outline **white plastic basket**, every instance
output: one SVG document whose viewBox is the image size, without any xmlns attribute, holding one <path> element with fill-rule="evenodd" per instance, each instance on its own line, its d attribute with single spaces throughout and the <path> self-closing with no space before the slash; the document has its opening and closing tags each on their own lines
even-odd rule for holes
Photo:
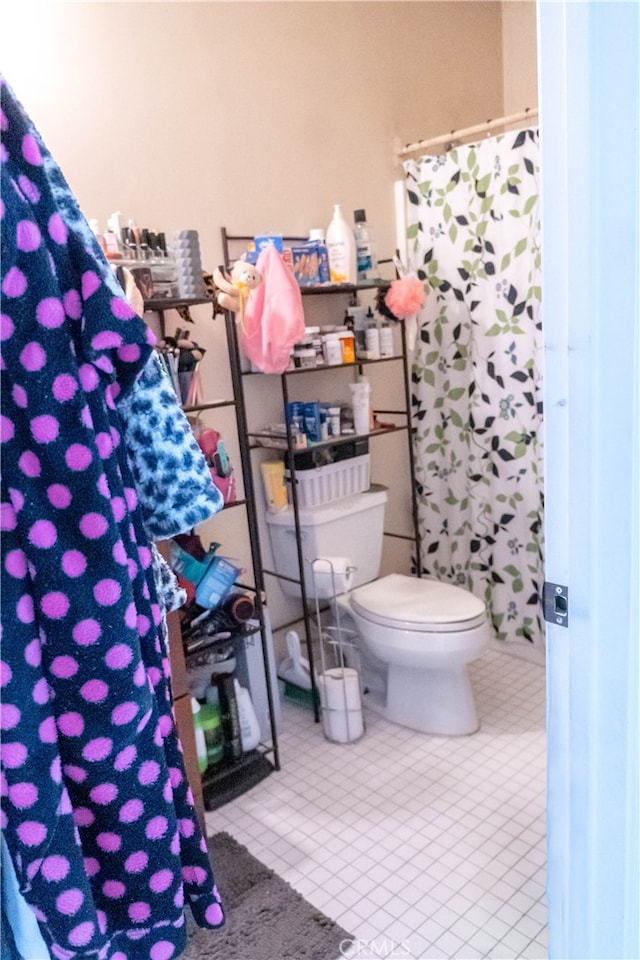
<svg viewBox="0 0 640 960">
<path fill-rule="evenodd" d="M 368 490 L 370 485 L 370 454 L 365 454 L 312 469 L 296 471 L 298 502 L 299 507 L 304 508 L 314 507 L 358 493 Z M 290 471 L 286 470 L 285 475 L 290 481 Z"/>
</svg>

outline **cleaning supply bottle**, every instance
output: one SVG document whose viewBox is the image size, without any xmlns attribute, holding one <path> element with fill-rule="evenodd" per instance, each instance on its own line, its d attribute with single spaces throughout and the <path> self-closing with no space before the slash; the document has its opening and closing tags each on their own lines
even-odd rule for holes
<svg viewBox="0 0 640 960">
<path fill-rule="evenodd" d="M 356 243 L 354 233 L 344 217 L 339 204 L 335 204 L 333 217 L 327 229 L 326 236 L 331 282 L 337 284 L 344 283 L 355 284 L 357 279 Z"/>
<path fill-rule="evenodd" d="M 357 269 L 357 279 L 358 283 L 375 280 L 379 277 L 373 230 L 366 220 L 366 213 L 364 209 L 354 211 Z"/>
<path fill-rule="evenodd" d="M 207 769 L 208 761 L 205 734 L 201 724 L 201 705 L 195 697 L 191 697 L 191 703 L 194 725 L 196 750 L 199 769 L 202 774 Z"/>
<path fill-rule="evenodd" d="M 234 684 L 239 715 L 242 748 L 245 753 L 256 748 L 260 740 L 260 729 L 249 691 L 240 685 L 238 681 L 234 677 Z"/>
</svg>

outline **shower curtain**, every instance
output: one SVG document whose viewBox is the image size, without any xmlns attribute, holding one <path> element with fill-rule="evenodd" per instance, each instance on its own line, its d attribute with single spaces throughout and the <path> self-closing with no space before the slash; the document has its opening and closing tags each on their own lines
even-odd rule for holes
<svg viewBox="0 0 640 960">
<path fill-rule="evenodd" d="M 496 636 L 513 653 L 528 651 L 536 660 L 545 654 L 541 603 L 543 576 L 542 513 L 543 509 L 540 278 L 538 195 L 538 132 L 530 128 L 453 149 L 441 156 L 427 156 L 404 163 L 407 191 L 409 267 L 426 283 L 427 299 L 419 317 L 412 371 L 412 411 L 423 574 L 467 587 L 487 603 Z"/>
</svg>

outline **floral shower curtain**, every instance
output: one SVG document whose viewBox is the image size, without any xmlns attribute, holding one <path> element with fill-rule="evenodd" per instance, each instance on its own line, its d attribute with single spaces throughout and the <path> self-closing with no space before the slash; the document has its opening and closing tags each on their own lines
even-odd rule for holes
<svg viewBox="0 0 640 960">
<path fill-rule="evenodd" d="M 412 406 L 423 574 L 465 586 L 487 603 L 497 637 L 516 653 L 515 644 L 543 656 L 544 638 L 541 600 L 543 581 L 542 512 L 543 508 L 540 277 L 538 197 L 538 131 L 522 130 L 451 150 L 444 155 L 406 162 L 410 267 L 424 282 L 428 294 L 420 317 L 412 371 L 413 389 Z"/>
</svg>

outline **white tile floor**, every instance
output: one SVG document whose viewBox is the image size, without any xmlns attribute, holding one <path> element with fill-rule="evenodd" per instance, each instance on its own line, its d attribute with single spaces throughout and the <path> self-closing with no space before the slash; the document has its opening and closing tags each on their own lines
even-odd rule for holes
<svg viewBox="0 0 640 960">
<path fill-rule="evenodd" d="M 351 955 L 361 960 L 416 958 L 471 960 L 478 958 L 544 960 L 547 956 L 545 878 L 545 675 L 543 666 L 491 650 L 470 668 L 482 729 L 470 737 L 448 738 L 417 734 L 365 712 L 366 732 L 358 743 L 342 745 L 329 743 L 307 709 L 285 702 L 280 740 L 282 768 L 234 802 L 207 815 L 209 833 L 227 830 L 310 901 L 357 938 Z"/>
</svg>

